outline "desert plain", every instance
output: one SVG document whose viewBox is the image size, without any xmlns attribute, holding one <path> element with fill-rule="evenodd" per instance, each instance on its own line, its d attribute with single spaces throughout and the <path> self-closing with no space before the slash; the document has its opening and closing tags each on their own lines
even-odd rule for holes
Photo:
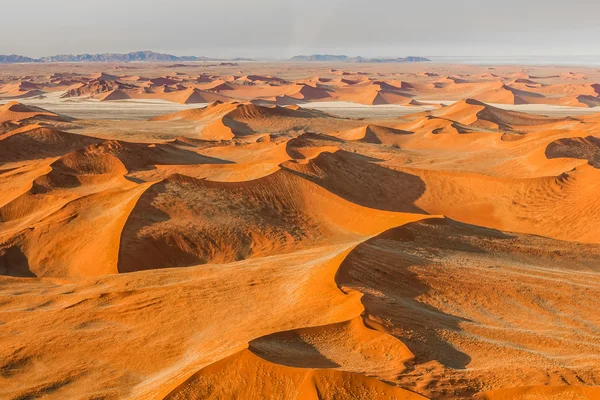
<svg viewBox="0 0 600 400">
<path fill-rule="evenodd" d="M 0 398 L 5 399 L 548 399 L 599 399 L 600 381 L 600 69 L 587 67 L 446 65 L 430 63 L 382 64 L 259 62 L 191 64 L 25 64 L 0 66 Z"/>
</svg>

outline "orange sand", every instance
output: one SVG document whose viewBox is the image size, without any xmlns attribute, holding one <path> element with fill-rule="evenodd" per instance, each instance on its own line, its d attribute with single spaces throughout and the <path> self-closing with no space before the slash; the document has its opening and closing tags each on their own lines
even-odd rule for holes
<svg viewBox="0 0 600 400">
<path fill-rule="evenodd" d="M 63 90 L 71 98 L 91 96 L 102 101 L 156 99 L 209 105 L 144 120 L 78 120 L 34 106 L 13 102 L 0 106 L 0 398 L 206 399 L 597 399 L 600 395 L 599 297 L 600 289 L 600 116 L 546 116 L 505 110 L 487 103 L 595 105 L 599 90 L 588 81 L 596 72 L 534 71 L 441 68 L 376 73 L 368 64 L 363 71 L 290 69 L 284 79 L 271 72 L 222 70 L 200 75 L 146 69 L 83 74 L 71 73 L 16 78 L 0 87 L 2 97 Z M 462 98 L 453 104 L 394 118 L 347 118 L 295 105 L 325 99 L 362 103 L 418 105 L 428 98 Z"/>
</svg>

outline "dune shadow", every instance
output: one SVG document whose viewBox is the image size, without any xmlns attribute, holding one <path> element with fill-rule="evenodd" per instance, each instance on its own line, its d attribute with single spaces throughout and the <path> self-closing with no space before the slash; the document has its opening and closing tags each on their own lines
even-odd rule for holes
<svg viewBox="0 0 600 400">
<path fill-rule="evenodd" d="M 196 153 L 193 154 L 197 154 L 186 164 L 188 165 L 192 165 L 211 164 L 216 165 L 235 164 L 235 162 L 228 160 Z"/>
<path fill-rule="evenodd" d="M 246 186 L 244 182 L 213 182 L 180 174 L 174 174 L 164 180 L 154 184 L 141 195 L 128 217 L 121 234 L 117 270 L 121 273 L 145 270 L 193 266 L 207 263 L 217 259 L 219 263 L 246 259 L 253 251 L 253 233 L 249 233 L 237 225 L 229 225 L 227 219 L 220 217 L 218 223 L 211 219 L 212 215 L 237 215 L 243 208 L 245 215 L 267 218 L 277 218 L 278 214 L 274 213 L 267 202 L 260 209 L 255 206 L 248 208 L 248 203 L 233 205 L 227 202 L 232 198 L 227 196 Z M 239 197 L 240 201 L 245 202 L 245 198 Z M 220 207 L 227 203 L 226 209 Z"/>
<path fill-rule="evenodd" d="M 286 146 L 286 151 L 289 156 L 294 159 L 305 159 L 305 156 L 298 150 L 302 149 L 306 149 L 330 146 L 337 146 L 341 147 L 343 144 L 343 140 L 324 134 L 307 131 L 287 141 Z"/>
<path fill-rule="evenodd" d="M 225 126 L 231 129 L 235 136 L 248 136 L 256 133 L 249 125 L 243 122 L 237 121 L 230 118 L 223 118 L 222 121 Z"/>
<path fill-rule="evenodd" d="M 290 142 L 295 141 L 304 143 L 312 141 L 318 141 L 333 142 L 339 144 L 345 143 L 344 140 L 324 133 L 309 130 L 289 141 Z"/>
<path fill-rule="evenodd" d="M 124 175 L 124 178 L 128 181 L 138 184 L 141 184 L 145 182 L 143 179 L 138 178 L 127 175 Z"/>
<path fill-rule="evenodd" d="M 153 224 L 170 221 L 171 217 L 167 214 L 153 205 L 153 201 L 161 194 L 163 194 L 167 191 L 165 182 L 160 182 L 155 184 L 141 195 L 131 212 L 122 230 L 120 238 L 118 259 L 117 266 L 118 273 L 125 273 L 166 267 L 161 264 L 163 258 L 162 253 L 170 249 L 172 244 L 162 242 L 163 238 L 155 237 L 146 238 L 139 233 L 146 227 L 150 227 Z M 187 262 L 194 263 L 194 259 Z"/>
<path fill-rule="evenodd" d="M 174 165 L 191 165 L 214 164 L 234 164 L 234 162 L 210 156 L 205 155 L 168 144 L 166 145 L 158 145 L 148 150 L 147 154 L 140 153 L 146 157 L 148 162 L 153 164 Z"/>
<path fill-rule="evenodd" d="M 111 155 L 120 160 L 129 172 L 140 171 L 155 170 L 160 165 L 182 165 L 189 166 L 210 164 L 211 165 L 234 164 L 234 162 L 210 156 L 204 155 L 194 151 L 183 148 L 178 144 L 166 143 L 168 144 L 146 144 L 140 143 L 119 141 L 116 145 L 110 142 L 103 143 L 101 150 L 107 154 Z"/>
<path fill-rule="evenodd" d="M 387 211 L 428 214 L 414 203 L 425 193 L 426 187 L 425 182 L 418 176 L 384 167 L 375 164 L 375 159 L 341 150 L 334 153 L 322 153 L 310 161 L 310 170 L 303 168 L 296 168 L 292 165 L 282 167 L 290 172 L 315 183 L 342 198 L 346 200 L 365 207 Z"/>
<path fill-rule="evenodd" d="M 270 362 L 296 368 L 339 368 L 339 364 L 328 358 L 312 345 L 302 340 L 292 331 L 277 333 L 259 338 L 250 342 L 248 349 L 256 355 Z"/>
<path fill-rule="evenodd" d="M 586 136 L 588 137 L 566 138 L 556 140 L 548 144 L 545 150 L 545 155 L 547 159 L 562 158 L 572 158 L 584 160 L 587 160 L 589 164 L 595 168 L 600 169 L 600 139 L 593 136 Z"/>
<path fill-rule="evenodd" d="M 469 231 L 473 235 L 483 234 L 495 238 L 511 238 L 501 232 L 483 228 L 475 227 L 445 219 L 432 219 L 409 224 L 389 230 L 359 245 L 351 251 L 341 265 L 336 275 L 336 282 L 340 288 L 352 288 L 363 293 L 362 302 L 365 308 L 364 316 L 376 321 L 386 321 L 393 335 L 406 344 L 415 355 L 415 363 L 426 363 L 434 360 L 451 369 L 466 369 L 472 358 L 452 345 L 448 338 L 449 333 L 462 331 L 461 324 L 471 322 L 467 319 L 449 314 L 422 301 L 434 291 L 414 269 L 432 264 L 431 257 L 445 247 L 460 251 L 480 253 L 486 251 L 465 241 L 459 244 L 460 236 Z"/>
<path fill-rule="evenodd" d="M 35 277 L 35 274 L 30 269 L 29 262 L 26 256 L 18 246 L 12 246 L 2 250 L 0 248 L 0 275 L 15 277 Z"/>
</svg>

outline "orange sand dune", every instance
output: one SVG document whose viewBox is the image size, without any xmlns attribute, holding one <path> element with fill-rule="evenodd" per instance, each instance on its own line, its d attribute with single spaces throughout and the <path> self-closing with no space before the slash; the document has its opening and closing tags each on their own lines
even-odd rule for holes
<svg viewBox="0 0 600 400">
<path fill-rule="evenodd" d="M 87 147 L 84 151 L 89 154 L 94 155 L 111 155 L 119 159 L 129 171 L 150 169 L 157 165 L 195 165 L 209 163 L 221 163 L 221 160 L 216 159 L 202 155 L 185 147 L 178 146 L 170 143 L 148 144 L 133 143 L 113 140 L 109 140 L 96 145 Z"/>
<path fill-rule="evenodd" d="M 307 119 L 320 119 L 322 126 L 337 118 L 321 111 L 300 108 L 296 106 L 289 107 L 256 105 L 252 103 L 224 102 L 216 102 L 200 109 L 192 109 L 152 118 L 151 121 L 192 121 L 198 124 L 194 127 L 199 133 L 199 139 L 215 141 L 228 140 L 240 137 L 250 137 L 257 134 L 272 132 L 276 130 L 280 131 L 295 130 L 298 125 L 307 125 Z"/>
<path fill-rule="evenodd" d="M 220 116 L 238 120 L 245 120 L 262 118 L 279 117 L 309 118 L 313 116 L 326 114 L 308 109 L 294 108 L 276 106 L 270 107 L 256 105 L 251 103 L 225 102 L 217 101 L 203 108 L 187 110 L 153 118 L 150 120 L 157 121 L 188 120 L 204 120 L 210 117 Z"/>
<path fill-rule="evenodd" d="M 333 324 L 356 318 L 362 309 L 357 294 L 346 295 L 336 287 L 333 278 L 336 269 L 348 250 L 347 244 L 309 250 L 289 255 L 218 266 L 207 266 L 107 276 L 57 286 L 49 281 L 33 279 L 19 280 L 8 286 L 2 285 L 2 299 L 9 299 L 14 312 L 5 321 L 10 325 L 18 320 L 22 331 L 27 332 L 41 323 L 55 324 L 60 314 L 65 322 L 52 331 L 37 331 L 37 335 L 25 335 L 18 348 L 3 342 L 3 358 L 11 365 L 22 365 L 3 386 L 3 392 L 11 396 L 35 395 L 52 384 L 56 395 L 68 395 L 73 389 L 86 396 L 103 393 L 134 398 L 162 398 L 179 386 L 196 372 L 245 348 L 251 340 L 282 330 Z M 45 352 L 36 364 L 26 361 L 41 350 L 48 341 L 53 341 L 52 352 Z M 153 320 L 156 328 L 134 336 L 127 333 L 134 327 L 141 327 Z M 27 287 L 31 290 L 45 290 L 45 295 L 6 296 Z M 232 307 L 246 310 L 245 316 L 234 321 L 227 317 Z M 61 367 L 51 373 L 40 366 L 54 359 Z M 28 303 L 38 311 L 33 319 L 22 306 Z M 77 340 L 91 333 L 95 332 L 95 341 Z M 225 325 L 218 329 L 208 321 L 222 321 Z M 102 357 L 90 348 L 105 347 Z M 211 334 L 222 329 L 229 331 L 227 336 Z M 299 296 L 282 301 L 291 292 L 297 292 Z M 140 353 L 136 351 L 142 343 L 149 351 Z M 34 386 L 26 384 L 34 376 L 39 385 Z M 86 347 L 91 357 L 80 359 Z M 305 296 L 300 293 L 319 293 L 319 297 Z M 184 312 L 173 314 L 174 304 Z M 203 326 L 204 334 L 198 335 L 198 328 Z M 103 288 L 93 286 L 99 279 Z M 371 381 L 374 386 L 381 388 L 381 383 Z M 137 371 L 134 378 L 126 371 Z"/>
<path fill-rule="evenodd" d="M 307 133 L 290 140 L 286 144 L 286 153 L 292 158 L 299 162 L 305 162 L 314 158 L 324 152 L 335 152 L 341 148 L 341 144 L 328 142 L 322 143 L 318 143 L 320 138 L 319 135 L 309 134 Z"/>
<path fill-rule="evenodd" d="M 236 135 L 232 127 L 228 126 L 225 121 L 221 118 L 222 119 L 217 119 L 207 124 L 203 129 L 200 134 L 200 138 L 204 140 L 220 141 L 225 140 L 229 140 L 233 139 Z"/>
<path fill-rule="evenodd" d="M 595 199 L 598 188 L 598 171 L 587 165 L 560 175 L 530 179 L 513 179 L 497 178 L 467 174 L 432 171 L 410 171 L 421 178 L 429 190 L 414 204 L 430 213 L 443 214 L 458 220 L 503 230 L 537 234 L 564 240 L 572 240 L 590 243 L 600 243 L 600 236 L 596 235 L 600 227 L 600 206 Z"/>
<path fill-rule="evenodd" d="M 454 121 L 450 119 L 442 118 L 428 115 L 421 118 L 416 119 L 409 122 L 398 125 L 396 128 L 409 132 L 421 134 L 425 134 L 429 133 L 434 134 L 459 134 L 470 133 L 480 131 L 477 129 Z"/>
<path fill-rule="evenodd" d="M 0 136 L 0 156 L 3 163 L 17 162 L 20 161 L 56 157 L 89 144 L 99 143 L 99 139 L 73 134 L 35 125 L 31 125 L 23 128 L 14 130 Z"/>
<path fill-rule="evenodd" d="M 11 122 L 20 122 L 26 120 L 31 120 L 36 119 L 41 120 L 64 121 L 71 121 L 69 117 L 59 115 L 41 108 L 21 104 L 17 102 L 10 102 L 0 107 L 0 123 Z"/>
<path fill-rule="evenodd" d="M 120 78 L 120 77 L 115 75 L 104 72 L 99 72 L 86 77 L 90 80 L 106 80 L 104 81 L 112 80 L 116 80 Z"/>
<path fill-rule="evenodd" d="M 433 219 L 393 229 L 358 246 L 343 262 L 336 278 L 341 285 L 365 294 L 361 301 L 366 306 L 363 315 L 369 322 L 401 339 L 415 355 L 412 372 L 400 377 L 402 386 L 432 398 L 470 398 L 474 393 L 505 382 L 509 386 L 546 385 L 598 385 L 599 375 L 593 361 L 599 351 L 593 339 L 598 321 L 596 312 L 583 312 L 580 318 L 569 311 L 576 304 L 578 310 L 593 310 L 593 301 L 581 289 L 595 291 L 599 289 L 598 280 L 587 281 L 597 273 L 598 245 L 580 245 L 537 237 L 500 232 L 446 220 Z M 584 249 L 590 253 L 578 262 L 571 257 Z M 575 303 L 562 301 L 566 295 Z"/>
<path fill-rule="evenodd" d="M 183 104 L 208 103 L 216 101 L 225 101 L 231 99 L 227 96 L 220 95 L 218 91 L 212 91 L 202 90 L 204 87 L 199 88 L 194 85 L 185 86 L 180 81 L 165 77 L 157 78 L 144 81 L 130 79 L 122 82 L 116 77 L 108 77 L 104 76 L 95 78 L 87 82 L 83 82 L 73 87 L 65 93 L 64 97 L 73 97 L 90 96 L 95 97 L 103 101 L 134 99 L 160 99 Z"/>
<path fill-rule="evenodd" d="M 584 108 L 497 106 L 488 103 L 587 106 L 600 105 L 599 71 L 550 67 L 356 64 L 361 71 L 337 69 L 323 63 L 244 63 L 106 64 L 100 74 L 98 64 L 4 66 L 0 74 L 0 95 L 40 91 L 40 96 L 0 106 L 0 398 L 222 399 L 531 399 L 596 398 L 600 380 L 599 312 L 600 280 L 600 113 L 583 116 Z M 334 104 L 330 113 L 308 108 L 311 102 L 348 101 L 364 105 Z M 199 109 L 146 99 L 209 104 Z M 429 111 L 407 114 L 404 106 L 425 105 Z M 52 104 L 79 119 L 52 112 Z M 547 110 L 547 116 L 513 110 Z"/>
<path fill-rule="evenodd" d="M 13 84 L 6 84 L 0 86 L 0 98 L 9 99 L 23 99 L 37 96 L 42 94 L 45 92 L 39 86 L 30 82 L 25 81 L 21 81 Z"/>
<path fill-rule="evenodd" d="M 424 213 L 413 203 L 422 196 L 425 190 L 425 186 L 421 180 L 413 175 L 379 166 L 370 158 L 345 151 L 339 151 L 334 153 L 322 153 L 308 163 L 302 164 L 290 162 L 281 165 L 285 168 L 296 173 L 308 180 L 315 182 L 329 191 L 347 200 L 365 207 L 383 210 L 402 212 Z"/>
<path fill-rule="evenodd" d="M 194 146 L 201 155 L 210 157 L 214 161 L 201 165 L 193 165 L 183 166 L 179 165 L 165 166 L 158 166 L 158 172 L 161 179 L 173 173 L 180 173 L 190 177 L 220 182 L 240 182 L 262 178 L 272 174 L 280 169 L 279 165 L 293 157 L 288 152 L 286 140 L 280 141 L 271 141 L 269 135 L 263 136 L 257 135 L 247 142 L 236 141 L 232 142 L 221 142 L 217 144 L 209 141 L 184 139 L 190 146 Z M 153 171 L 146 171 L 142 174 L 152 176 Z"/>
<path fill-rule="evenodd" d="M 188 120 L 202 120 L 208 117 L 227 113 L 235 109 L 238 103 L 234 102 L 224 102 L 216 101 L 203 108 L 196 108 L 162 116 L 154 117 L 150 120 L 155 121 L 169 121 L 181 119 Z"/>
<path fill-rule="evenodd" d="M 323 153 L 306 164 L 286 164 L 286 168 L 294 170 L 339 195 L 359 204 L 377 209 L 442 214 L 464 222 L 510 231 L 539 234 L 559 239 L 598 243 L 600 239 L 595 230 L 600 228 L 600 209 L 595 199 L 598 188 L 598 171 L 591 167 L 583 166 L 573 171 L 556 176 L 527 179 L 499 178 L 467 173 L 406 169 L 394 171 L 345 152 L 332 153 Z M 536 215 L 546 215 L 542 219 Z M 583 208 L 577 205 L 586 204 Z"/>
<path fill-rule="evenodd" d="M 153 98 L 162 99 L 178 103 L 184 104 L 207 103 L 211 103 L 217 101 L 226 101 L 230 98 L 212 92 L 199 90 L 194 88 L 181 89 L 183 90 L 167 91 L 147 92 L 143 94 L 137 93 L 132 96 L 134 98 Z"/>
<path fill-rule="evenodd" d="M 249 350 L 260 357 L 271 362 L 284 365 L 307 368 L 313 367 L 332 368 L 392 380 L 406 369 L 405 362 L 412 360 L 414 356 L 403 343 L 386 333 L 367 328 L 361 318 L 356 318 L 349 321 L 320 327 L 304 328 L 292 331 L 278 333 L 257 339 L 249 343 Z M 392 361 L 384 355 L 390 353 L 396 355 Z"/>
<path fill-rule="evenodd" d="M 353 129 L 335 136 L 345 140 L 360 140 L 368 143 L 392 145 L 397 143 L 398 135 L 402 135 L 411 134 L 412 132 L 377 125 L 369 124 L 367 126 Z"/>
<path fill-rule="evenodd" d="M 242 398 L 249 399 L 260 399 L 278 397 L 304 399 L 369 398 L 408 400 L 426 399 L 415 393 L 386 384 L 380 381 L 355 374 L 330 370 L 297 368 L 272 363 L 255 355 L 250 351 L 244 350 L 239 353 L 203 369 L 184 384 L 169 394 L 166 399 Z"/>
<path fill-rule="evenodd" d="M 334 196 L 313 184 L 287 171 L 279 171 L 260 179 L 246 182 L 225 183 L 199 180 L 183 176 L 173 176 L 151 187 L 139 200 L 123 230 L 119 270 L 124 272 L 168 266 L 173 267 L 215 262 L 230 262 L 236 260 L 285 253 L 321 243 L 326 239 L 332 241 L 348 240 L 356 235 L 368 235 L 382 223 L 393 223 L 394 216 L 372 210 L 363 209 Z M 353 217 L 328 215 L 330 211 L 342 206 L 357 210 Z M 223 214 L 220 204 L 237 204 L 236 210 Z M 365 217 L 370 220 L 369 226 L 362 225 Z M 252 211 L 262 208 L 263 214 Z M 178 196 L 170 195 L 174 191 Z"/>
<path fill-rule="evenodd" d="M 468 99 L 453 104 L 453 105 L 429 112 L 428 114 L 436 117 L 443 118 L 458 122 L 467 125 L 485 128 L 498 128 L 536 125 L 560 121 L 559 117 L 554 119 L 535 115 L 511 111 L 503 110 L 472 99 Z"/>
<path fill-rule="evenodd" d="M 370 105 L 395 104 L 407 104 L 411 102 L 412 97 L 401 91 L 396 89 L 390 89 L 390 85 L 373 83 L 374 82 L 365 82 L 341 88 L 330 94 L 332 99 L 340 101 L 346 101 Z"/>
<path fill-rule="evenodd" d="M 444 67 L 442 73 L 434 72 L 402 73 L 360 72 L 314 68 L 310 68 L 305 72 L 287 74 L 288 68 L 275 71 L 286 76 L 245 73 L 241 71 L 213 71 L 200 74 L 191 70 L 183 72 L 162 69 L 160 73 L 142 68 L 139 74 L 120 75 L 103 72 L 85 75 L 71 73 L 36 76 L 9 77 L 0 88 L 0 98 L 30 98 L 51 92 L 66 91 L 65 97 L 90 96 L 106 100 L 141 99 L 160 99 L 184 104 L 207 103 L 218 100 L 265 101 L 283 105 L 299 102 L 347 101 L 368 105 L 400 104 L 408 105 L 421 99 L 455 100 L 471 98 L 490 103 L 513 104 L 543 104 L 582 107 L 596 107 L 600 105 L 600 91 L 596 88 L 597 73 L 585 74 L 572 72 L 536 75 L 514 71 L 506 67 L 491 73 L 475 66 L 459 73 Z"/>
<path fill-rule="evenodd" d="M 128 94 L 121 90 L 115 89 L 101 96 L 100 99 L 102 101 L 121 100 L 130 99 L 130 97 Z"/>
</svg>

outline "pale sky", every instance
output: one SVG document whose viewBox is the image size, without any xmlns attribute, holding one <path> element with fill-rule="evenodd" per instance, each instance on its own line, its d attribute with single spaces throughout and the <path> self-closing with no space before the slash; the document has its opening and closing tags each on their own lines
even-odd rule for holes
<svg viewBox="0 0 600 400">
<path fill-rule="evenodd" d="M 598 42 L 600 35 L 600 0 L 274 0 L 22 0 L 10 1 L 0 1 L 0 54 L 17 54 L 36 57 L 66 53 L 94 53 L 151 50 L 179 55 L 222 57 L 284 58 L 299 54 L 325 53 L 368 56 L 439 56 L 596 55 L 600 53 Z"/>
</svg>

